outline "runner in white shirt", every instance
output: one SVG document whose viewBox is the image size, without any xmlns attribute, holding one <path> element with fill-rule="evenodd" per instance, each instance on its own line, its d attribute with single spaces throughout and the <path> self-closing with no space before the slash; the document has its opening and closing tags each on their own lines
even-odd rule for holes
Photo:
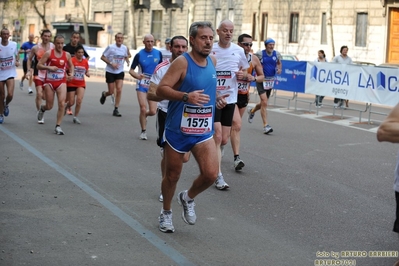
<svg viewBox="0 0 399 266">
<path fill-rule="evenodd" d="M 15 78 L 17 75 L 16 69 L 19 65 L 19 55 L 17 47 L 17 43 L 9 40 L 10 33 L 8 29 L 3 28 L 0 33 L 1 38 L 0 49 L 0 124 L 4 123 L 4 116 L 9 116 L 9 109 L 8 104 L 12 101 L 13 97 L 15 82 Z M 5 87 L 7 87 L 7 95 L 6 97 Z"/>
<path fill-rule="evenodd" d="M 124 69 L 123 65 L 125 61 L 129 67 L 129 56 L 130 54 L 127 47 L 123 43 L 124 37 L 122 33 L 117 33 L 115 36 L 115 43 L 108 46 L 105 50 L 101 58 L 107 65 L 105 69 L 106 73 L 106 82 L 108 86 L 108 92 L 103 91 L 101 95 L 100 102 L 103 105 L 107 97 L 113 95 L 115 88 L 117 92 L 115 99 L 115 103 L 114 107 L 113 116 L 120 117 L 122 116 L 118 110 L 121 98 L 124 76 Z"/>
<path fill-rule="evenodd" d="M 215 183 L 216 189 L 223 190 L 230 187 L 224 180 L 221 170 L 221 146 L 225 145 L 229 140 L 233 117 L 235 109 L 235 103 L 237 102 L 238 86 L 237 79 L 244 79 L 244 74 L 249 66 L 247 59 L 244 52 L 243 48 L 231 42 L 233 37 L 234 25 L 230 20 L 225 20 L 220 23 L 216 33 L 219 35 L 219 41 L 213 45 L 212 54 L 216 57 L 217 61 L 216 69 L 217 73 L 217 92 L 221 95 L 230 95 L 226 98 L 227 104 L 223 109 L 216 109 L 215 115 L 214 130 L 215 130 L 214 137 L 218 152 L 219 168 L 218 178 Z"/>
<path fill-rule="evenodd" d="M 150 86 L 149 90 L 147 94 L 147 99 L 153 101 L 157 101 L 157 113 L 156 126 L 158 134 L 157 141 L 158 146 L 161 147 L 162 160 L 161 161 L 161 173 L 163 178 L 165 171 L 165 161 L 163 155 L 163 148 L 164 144 L 162 142 L 163 135 L 167 113 L 168 108 L 169 100 L 164 100 L 156 95 L 157 86 L 169 68 L 173 60 L 184 53 L 188 51 L 188 43 L 187 39 L 183 36 L 175 36 L 170 40 L 171 46 L 171 58 L 164 61 L 157 66 L 151 78 L 150 82 Z M 190 156 L 190 152 L 186 152 L 183 161 L 184 163 L 188 161 Z M 159 201 L 163 201 L 162 192 L 159 197 Z"/>
</svg>

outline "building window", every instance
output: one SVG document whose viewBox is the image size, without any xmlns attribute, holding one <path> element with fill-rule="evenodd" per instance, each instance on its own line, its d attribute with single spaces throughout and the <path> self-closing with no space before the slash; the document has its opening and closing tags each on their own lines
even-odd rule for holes
<svg viewBox="0 0 399 266">
<path fill-rule="evenodd" d="M 262 22 L 261 26 L 262 24 L 261 31 L 261 37 L 260 35 L 261 40 L 266 40 L 267 38 L 267 32 L 268 18 L 268 14 L 266 13 L 262 13 Z"/>
<path fill-rule="evenodd" d="M 257 24 L 258 26 L 257 19 L 257 13 L 253 13 L 252 18 L 252 33 L 253 41 L 257 41 L 258 35 L 258 28 Z"/>
<path fill-rule="evenodd" d="M 153 10 L 152 13 L 152 22 L 151 29 L 152 35 L 153 35 L 155 40 L 157 39 L 161 39 L 162 33 L 162 26 L 163 22 L 162 17 L 162 10 Z"/>
<path fill-rule="evenodd" d="M 322 13 L 321 22 L 321 39 L 320 43 L 323 44 L 327 44 L 327 28 L 326 13 L 324 12 Z"/>
<path fill-rule="evenodd" d="M 218 28 L 219 24 L 222 20 L 222 10 L 220 9 L 216 9 L 215 12 L 215 28 Z"/>
<path fill-rule="evenodd" d="M 66 1 L 67 0 L 60 0 L 59 5 L 59 7 L 65 7 Z"/>
<path fill-rule="evenodd" d="M 298 30 L 299 18 L 299 14 L 297 13 L 291 13 L 290 20 L 289 40 L 290 43 L 298 43 Z"/>
<path fill-rule="evenodd" d="M 138 28 L 137 32 L 138 36 L 142 36 L 143 35 L 144 19 L 144 13 L 142 9 L 141 9 L 139 13 L 138 20 Z"/>
<path fill-rule="evenodd" d="M 232 22 L 234 23 L 234 9 L 229 9 L 228 12 L 228 19 Z"/>
<path fill-rule="evenodd" d="M 75 7 L 79 7 L 80 3 L 79 4 L 79 0 L 75 0 Z"/>
<path fill-rule="evenodd" d="M 356 30 L 356 35 L 355 46 L 364 47 L 366 47 L 367 41 L 367 33 L 368 17 L 368 13 L 357 13 Z"/>
</svg>

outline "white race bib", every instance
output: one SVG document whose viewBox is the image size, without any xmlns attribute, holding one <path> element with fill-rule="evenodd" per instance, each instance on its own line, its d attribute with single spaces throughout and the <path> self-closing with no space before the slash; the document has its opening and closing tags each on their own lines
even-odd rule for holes
<svg viewBox="0 0 399 266">
<path fill-rule="evenodd" d="M 47 71 L 47 80 L 58 81 L 63 80 L 65 76 L 65 71 L 61 69 L 56 70 L 58 71 Z"/>
<path fill-rule="evenodd" d="M 151 75 L 147 74 L 144 74 L 144 76 L 139 82 L 140 87 L 145 88 L 147 88 L 148 89 L 150 85 L 150 83 Z"/>
<path fill-rule="evenodd" d="M 238 81 L 238 91 L 242 94 L 246 94 L 248 91 L 250 86 L 250 82 L 242 80 L 238 80 L 237 83 Z"/>
<path fill-rule="evenodd" d="M 274 80 L 274 76 L 273 78 L 266 78 L 263 82 L 263 86 L 264 90 L 269 90 L 273 88 L 275 79 Z"/>
<path fill-rule="evenodd" d="M 187 135 L 194 134 L 199 135 L 206 134 L 212 131 L 213 127 L 213 106 L 208 106 L 200 107 L 198 106 L 184 105 L 181 121 L 180 129 L 183 134 L 189 134 Z"/>
<path fill-rule="evenodd" d="M 233 84 L 233 75 L 231 71 L 217 71 L 217 90 L 221 91 L 223 90 L 227 90 L 231 88 Z"/>
</svg>

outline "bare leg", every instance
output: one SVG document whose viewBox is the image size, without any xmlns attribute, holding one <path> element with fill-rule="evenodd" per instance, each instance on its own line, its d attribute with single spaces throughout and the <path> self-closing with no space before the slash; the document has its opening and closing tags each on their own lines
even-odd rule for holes
<svg viewBox="0 0 399 266">
<path fill-rule="evenodd" d="M 199 194 L 211 186 L 215 181 L 217 177 L 218 170 L 218 166 L 216 162 L 216 150 L 215 152 L 216 147 L 212 139 L 199 144 L 198 144 L 193 147 L 192 152 L 198 164 L 200 172 L 199 176 L 195 179 L 192 185 L 188 191 L 188 196 L 193 199 Z"/>
<path fill-rule="evenodd" d="M 115 103 L 115 107 L 118 108 L 120 104 L 122 93 L 123 83 L 123 79 L 119 79 L 115 81 L 116 91 Z M 110 94 L 108 95 L 110 95 L 114 92 L 110 92 Z"/>
<path fill-rule="evenodd" d="M 164 148 L 165 170 L 165 174 L 163 178 L 161 187 L 163 198 L 163 210 L 171 210 L 171 204 L 173 197 L 175 193 L 177 183 L 180 177 L 183 162 L 183 158 L 184 154 L 183 153 L 179 153 L 175 151 L 166 143 Z"/>
<path fill-rule="evenodd" d="M 146 93 L 139 91 L 137 91 L 137 96 L 140 108 L 140 114 L 139 119 L 142 131 L 146 130 L 146 121 L 147 105 L 146 107 L 147 101 L 147 97 Z"/>
<path fill-rule="evenodd" d="M 222 126 L 220 122 L 215 122 L 214 125 L 214 136 L 213 136 L 216 148 L 218 164 L 219 166 L 219 173 L 221 173 L 221 166 L 220 168 L 221 162 L 221 153 L 220 146 L 222 142 Z"/>
<path fill-rule="evenodd" d="M 0 82 L 0 115 L 4 114 L 4 108 L 5 92 L 5 82 Z"/>
<path fill-rule="evenodd" d="M 35 101 L 37 110 L 39 110 L 42 103 L 42 100 L 44 96 L 44 92 L 42 91 L 44 91 L 42 86 L 36 86 L 36 93 L 37 91 Z"/>
<path fill-rule="evenodd" d="M 12 101 L 13 97 L 15 82 L 15 80 L 13 79 L 8 79 L 6 82 L 7 89 L 6 104 L 7 105 Z"/>
<path fill-rule="evenodd" d="M 76 91 L 69 91 L 68 93 L 67 91 L 66 103 L 69 109 L 71 107 L 75 104 L 75 101 Z"/>
<path fill-rule="evenodd" d="M 54 99 L 55 93 L 48 84 L 43 87 L 43 94 L 45 95 L 46 101 L 45 105 L 43 105 L 43 109 L 44 111 L 52 109 L 54 104 Z"/>
<path fill-rule="evenodd" d="M 84 97 L 85 89 L 83 87 L 79 87 L 78 89 L 77 87 L 76 94 L 76 100 L 75 113 L 75 117 L 77 117 L 79 115 L 83 98 Z"/>
<path fill-rule="evenodd" d="M 57 120 L 56 124 L 59 125 L 61 125 L 65 110 L 66 91 L 66 83 L 64 83 L 60 85 L 60 86 L 56 91 L 58 103 Z"/>
<path fill-rule="evenodd" d="M 235 155 L 239 155 L 240 147 L 240 132 L 242 124 L 242 117 L 245 111 L 245 108 L 241 108 L 240 110 L 236 104 L 233 120 L 233 121 L 231 129 L 231 143 L 234 156 Z"/>
<path fill-rule="evenodd" d="M 148 103 L 149 109 L 147 113 L 146 111 L 146 117 L 150 116 L 154 116 L 156 114 L 157 106 L 157 102 L 153 101 L 148 101 Z"/>
<path fill-rule="evenodd" d="M 267 124 L 267 110 L 268 100 L 266 94 L 267 93 L 264 93 L 260 95 L 261 101 L 260 106 L 261 104 L 261 115 L 264 128 Z"/>
</svg>

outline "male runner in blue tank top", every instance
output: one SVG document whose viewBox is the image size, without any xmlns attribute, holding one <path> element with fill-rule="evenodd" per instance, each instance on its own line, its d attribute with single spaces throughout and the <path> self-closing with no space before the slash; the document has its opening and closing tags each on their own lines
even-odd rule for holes
<svg viewBox="0 0 399 266">
<path fill-rule="evenodd" d="M 147 93 L 149 88 L 150 82 L 151 77 L 156 67 L 162 60 L 162 53 L 158 50 L 154 48 L 154 38 L 151 34 L 147 34 L 144 38 L 143 43 L 145 46 L 145 48 L 139 51 L 135 56 L 132 63 L 131 68 L 129 72 L 131 76 L 137 79 L 137 98 L 139 103 L 140 109 L 140 115 L 139 119 L 141 127 L 140 139 L 147 140 L 146 129 L 146 117 L 155 115 L 156 111 L 157 103 L 153 101 L 147 101 Z M 136 67 L 140 67 L 138 72 L 134 71 Z M 148 102 L 149 110 L 147 113 L 147 103 Z"/>
<path fill-rule="evenodd" d="M 258 92 L 260 98 L 260 102 L 252 109 L 248 109 L 248 115 L 249 113 L 248 122 L 252 123 L 256 110 L 260 110 L 263 123 L 264 134 L 268 134 L 273 132 L 272 127 L 268 124 L 267 119 L 267 108 L 268 100 L 270 96 L 272 88 L 273 88 L 276 74 L 281 74 L 282 68 L 281 55 L 278 51 L 274 50 L 275 42 L 273 39 L 269 38 L 264 41 L 265 46 L 265 50 L 262 50 L 262 52 L 259 59 L 260 59 L 263 69 L 264 75 L 264 82 L 256 84 Z"/>
<path fill-rule="evenodd" d="M 226 104 L 226 95 L 216 98 L 216 58 L 209 56 L 213 43 L 214 31 L 210 22 L 195 22 L 190 26 L 189 39 L 193 50 L 175 59 L 161 81 L 156 92 L 159 97 L 170 100 L 167 115 L 164 136 L 165 175 L 162 181 L 163 206 L 159 219 L 159 229 L 163 232 L 174 232 L 172 221 L 172 211 L 171 204 L 182 169 L 184 153 L 191 151 L 199 166 L 200 174 L 194 181 L 190 189 L 179 193 L 177 199 L 179 204 L 183 206 L 182 218 L 187 223 L 191 225 L 195 224 L 196 219 L 194 198 L 213 184 L 217 177 L 218 169 L 216 146 L 213 140 L 213 129 L 215 108 L 223 108 Z"/>
</svg>

